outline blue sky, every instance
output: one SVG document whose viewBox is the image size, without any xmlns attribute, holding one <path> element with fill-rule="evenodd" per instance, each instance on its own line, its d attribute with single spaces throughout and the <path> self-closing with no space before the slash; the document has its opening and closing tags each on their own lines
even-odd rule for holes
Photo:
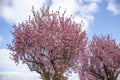
<svg viewBox="0 0 120 80">
<path fill-rule="evenodd" d="M 32 6 L 34 6 L 36 10 L 39 10 L 40 7 L 50 4 L 50 9 L 56 11 L 61 5 L 61 7 L 60 11 L 62 12 L 66 9 L 67 11 L 66 16 L 73 15 L 75 21 L 78 23 L 79 23 L 82 19 L 85 24 L 83 29 L 87 31 L 87 35 L 90 40 L 94 34 L 101 35 L 101 34 L 105 35 L 108 34 L 112 35 L 113 38 L 115 38 L 117 43 L 120 43 L 120 5 L 120 1 L 118 0 L 0 0 L 0 57 L 3 57 L 1 58 L 0 59 L 0 74 L 2 74 L 2 77 L 1 75 L 0 80 L 7 80 L 12 79 L 10 76 L 14 74 L 20 74 L 26 72 L 33 76 L 30 79 L 30 76 L 26 76 L 28 77 L 23 80 L 27 80 L 32 79 L 30 80 L 38 79 L 38 74 L 29 71 L 28 67 L 25 65 L 21 64 L 17 66 L 14 63 L 14 62 L 9 59 L 10 55 L 10 51 L 7 48 L 6 44 L 10 44 L 11 43 L 13 38 L 11 33 L 9 32 L 12 31 L 13 31 L 12 25 L 14 24 L 12 23 L 18 24 L 18 23 L 28 19 L 28 15 L 32 15 L 31 10 Z M 25 73 L 24 75 L 18 76 L 15 78 L 14 79 L 14 80 L 18 80 L 17 78 L 23 79 L 22 76 L 26 77 Z M 73 76 L 73 77 L 68 80 L 77 80 L 75 76 Z M 9 78 L 4 78 L 4 77 L 8 77 Z"/>
</svg>

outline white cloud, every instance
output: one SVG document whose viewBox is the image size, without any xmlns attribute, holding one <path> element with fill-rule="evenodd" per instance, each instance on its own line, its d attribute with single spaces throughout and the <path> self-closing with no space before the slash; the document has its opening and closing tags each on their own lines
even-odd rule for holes
<svg viewBox="0 0 120 80">
<path fill-rule="evenodd" d="M 96 13 L 99 9 L 98 3 L 102 2 L 100 1 L 102 0 L 51 0 L 51 3 L 50 0 L 5 0 L 3 3 L 3 0 L 2 0 L 3 4 L 4 4 L 1 10 L 0 16 L 4 17 L 8 22 L 12 22 L 13 24 L 13 22 L 17 23 L 25 20 L 28 19 L 28 15 L 29 15 L 33 14 L 31 13 L 31 9 L 32 5 L 34 5 L 36 9 L 37 10 L 45 4 L 50 4 L 47 2 L 49 2 L 52 4 L 50 5 L 51 9 L 55 11 L 59 9 L 60 5 L 61 7 L 60 11 L 63 12 L 66 8 L 67 12 L 67 16 L 71 15 L 72 14 L 75 19 L 80 19 L 79 22 L 82 18 L 83 20 L 86 25 L 85 26 L 85 30 L 94 19 L 94 13 Z M 10 2 L 7 2 L 8 1 Z"/>
<path fill-rule="evenodd" d="M 85 24 L 85 28 L 86 30 L 88 26 L 92 23 L 93 23 L 94 19 L 94 14 L 99 11 L 99 9 L 98 2 L 93 0 L 89 1 L 86 1 L 90 3 L 86 5 L 83 4 L 85 3 L 81 3 L 82 6 L 79 6 L 79 13 L 81 14 L 78 14 L 82 17 Z M 94 2 L 91 2 L 92 1 Z M 77 15 L 77 17 L 78 17 L 78 16 Z"/>
<path fill-rule="evenodd" d="M 117 80 L 120 80 L 120 73 L 119 76 L 118 75 Z"/>
<path fill-rule="evenodd" d="M 74 19 L 76 23 L 81 23 L 82 20 L 84 23 L 82 23 L 83 27 L 82 29 L 85 30 L 87 30 L 88 24 L 89 26 L 87 19 L 83 18 L 79 16 L 75 16 Z"/>
<path fill-rule="evenodd" d="M 39 78 L 41 77 L 37 77 L 40 76 L 36 73 L 32 74 L 34 73 L 26 72 L 27 73 L 19 72 L 0 72 L 0 80 L 43 80 Z M 79 80 L 78 75 L 73 73 L 72 76 L 69 76 L 68 80 Z"/>
<path fill-rule="evenodd" d="M 5 18 L 8 22 L 15 23 L 21 22 L 29 18 L 27 17 L 30 15 L 32 15 L 31 10 L 33 5 L 37 11 L 41 6 L 42 8 L 42 6 L 45 2 L 47 0 L 10 0 L 11 2 L 8 3 L 9 0 L 4 0 L 6 1 L 4 3 L 2 0 L 3 3 L 0 15 Z"/>
<path fill-rule="evenodd" d="M 79 80 L 78 74 L 76 73 L 72 73 L 72 76 L 70 76 L 69 75 L 68 80 Z"/>
<path fill-rule="evenodd" d="M 29 71 L 28 67 L 26 66 L 28 65 L 23 65 L 21 62 L 17 67 L 13 60 L 10 59 L 10 55 L 11 57 L 10 52 L 8 49 L 0 49 L 0 57 L 1 55 L 0 62 L 0 67 L 3 67 L 9 69 L 14 69 L 14 71 Z"/>
<path fill-rule="evenodd" d="M 65 10 L 66 8 L 67 12 L 66 13 L 69 17 L 72 13 L 72 15 L 78 10 L 79 6 L 76 1 L 77 0 L 52 0 L 52 2 L 51 9 L 56 11 L 56 9 L 57 11 L 59 7 L 61 7 L 60 11 L 63 13 Z"/>
<path fill-rule="evenodd" d="M 0 12 L 3 8 L 4 6 L 5 5 L 9 4 L 9 0 L 0 0 Z"/>
<path fill-rule="evenodd" d="M 60 7 L 63 8 L 59 10 L 63 12 L 66 8 L 67 12 L 67 15 L 70 16 L 72 14 L 74 18 L 75 21 L 80 22 L 82 21 L 80 20 L 83 20 L 85 24 L 84 29 L 88 29 L 87 28 L 92 21 L 93 23 L 94 17 L 93 15 L 95 15 L 93 14 L 99 11 L 99 8 L 98 3 L 102 2 L 100 1 L 102 0 L 52 0 L 52 3 L 51 8 L 55 10 L 56 10 Z M 88 4 L 85 4 L 86 3 Z"/>
<path fill-rule="evenodd" d="M 34 73 L 26 72 L 27 73 L 19 72 L 0 72 L 0 80 L 39 80 L 41 79 L 37 76 L 40 76 L 36 73 L 32 74 Z"/>
<path fill-rule="evenodd" d="M 120 2 L 117 3 L 115 0 L 108 0 L 108 4 L 107 9 L 108 10 L 112 12 L 113 12 L 114 15 L 120 14 Z"/>
<path fill-rule="evenodd" d="M 0 49 L 0 80 L 39 80 L 39 75 L 37 73 L 33 72 L 31 72 L 27 66 L 27 65 L 21 63 L 16 66 L 16 65 L 13 60 L 12 60 L 8 57 L 10 57 L 10 51 L 7 49 Z"/>
</svg>

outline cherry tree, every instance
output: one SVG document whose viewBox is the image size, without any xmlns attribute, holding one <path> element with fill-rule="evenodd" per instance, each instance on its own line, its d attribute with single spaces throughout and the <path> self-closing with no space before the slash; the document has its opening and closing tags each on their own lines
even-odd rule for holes
<svg viewBox="0 0 120 80">
<path fill-rule="evenodd" d="M 109 36 L 111 35 L 103 36 L 95 36 L 97 35 L 93 36 L 93 37 L 92 41 L 89 42 L 86 50 L 86 54 L 85 52 L 82 56 L 81 55 L 78 62 L 80 62 L 78 66 L 77 64 L 77 70 L 79 71 L 80 79 L 81 80 L 117 80 L 118 75 L 119 77 L 120 71 L 120 46 L 115 42 L 116 41 Z"/>
<path fill-rule="evenodd" d="M 82 27 L 83 22 L 79 23 L 81 24 L 74 23 L 76 22 L 72 20 L 71 17 L 65 17 L 65 12 L 61 15 L 59 10 L 55 12 L 51 11 L 51 13 L 49 7 L 48 7 L 45 9 L 43 8 L 39 10 L 41 11 L 35 11 L 33 7 L 33 10 L 32 8 L 33 18 L 29 17 L 29 20 L 28 20 L 17 25 L 14 25 L 14 30 L 12 33 L 14 38 L 12 44 L 8 45 L 8 48 L 12 51 L 11 56 L 12 54 L 12 59 L 17 63 L 19 63 L 21 61 L 26 64 L 27 64 L 31 71 L 35 71 L 40 74 L 41 78 L 44 80 L 67 80 L 67 78 L 64 74 L 68 71 L 69 73 L 69 70 L 73 65 L 76 58 L 76 56 L 80 55 L 85 49 L 86 41 L 86 32 L 82 30 L 83 25 Z"/>
</svg>

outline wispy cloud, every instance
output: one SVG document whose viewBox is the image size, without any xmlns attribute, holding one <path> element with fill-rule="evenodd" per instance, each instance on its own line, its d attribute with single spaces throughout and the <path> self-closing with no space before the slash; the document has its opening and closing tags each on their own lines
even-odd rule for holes
<svg viewBox="0 0 120 80">
<path fill-rule="evenodd" d="M 107 0 L 108 2 L 107 10 L 111 11 L 111 13 L 112 11 L 114 15 L 120 14 L 120 1 L 118 0 Z"/>
<path fill-rule="evenodd" d="M 61 12 L 65 10 L 66 9 L 68 15 L 71 15 L 72 14 L 74 18 L 75 21 L 80 22 L 82 21 L 80 20 L 83 20 L 85 24 L 85 28 L 87 28 L 89 25 L 94 19 L 94 13 L 96 13 L 99 9 L 98 3 L 102 2 L 100 1 L 102 0 L 19 0 L 21 1 L 17 0 L 2 0 L 1 2 L 2 6 L 0 10 L 1 10 L 0 16 L 4 17 L 8 22 L 12 22 L 13 24 L 13 22 L 17 23 L 25 20 L 28 19 L 28 15 L 30 15 L 32 14 L 31 11 L 32 4 L 37 10 L 45 4 L 50 4 L 51 9 L 54 10 L 58 10 L 58 9 L 61 5 Z"/>
</svg>

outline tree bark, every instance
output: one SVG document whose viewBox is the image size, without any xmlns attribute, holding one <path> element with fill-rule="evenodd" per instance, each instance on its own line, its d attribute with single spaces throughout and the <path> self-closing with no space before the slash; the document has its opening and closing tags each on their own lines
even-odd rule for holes
<svg viewBox="0 0 120 80">
<path fill-rule="evenodd" d="M 55 74 L 53 78 L 53 80 L 68 80 L 68 78 L 66 77 L 62 74 L 63 75 Z"/>
</svg>

